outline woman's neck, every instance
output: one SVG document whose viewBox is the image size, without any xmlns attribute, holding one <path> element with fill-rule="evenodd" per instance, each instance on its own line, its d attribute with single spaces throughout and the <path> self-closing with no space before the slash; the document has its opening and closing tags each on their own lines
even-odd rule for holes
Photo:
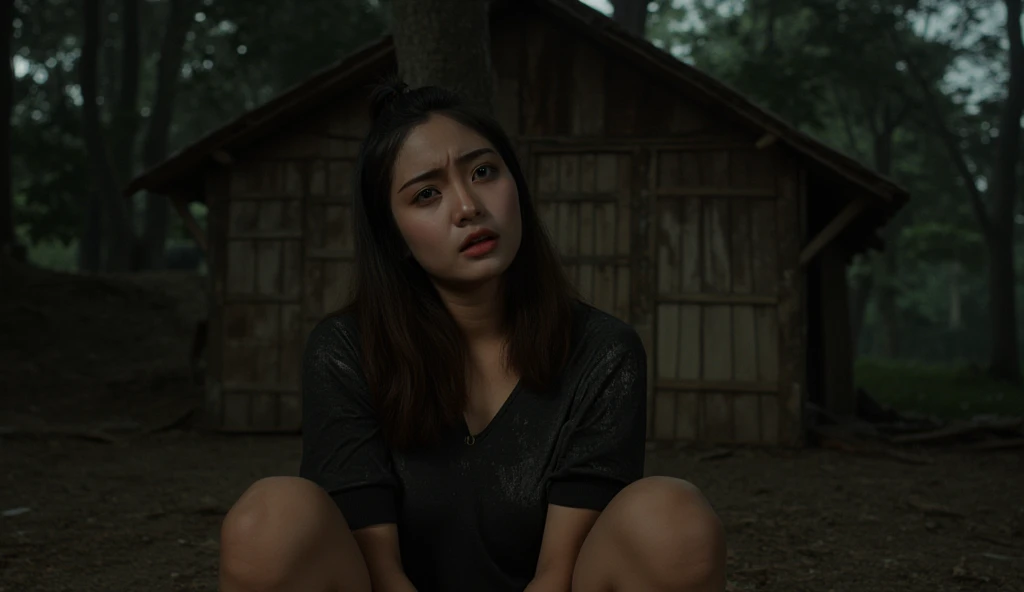
<svg viewBox="0 0 1024 592">
<path fill-rule="evenodd" d="M 437 287 L 442 299 L 465 338 L 468 349 L 466 363 L 467 398 L 465 411 L 476 419 L 466 419 L 478 427 L 487 424 L 507 398 L 511 388 L 509 383 L 519 379 L 507 365 L 504 356 L 505 336 L 503 324 L 503 292 L 500 278 L 471 290 L 447 290 Z"/>
<path fill-rule="evenodd" d="M 465 289 L 437 286 L 441 298 L 458 326 L 471 346 L 475 343 L 499 341 L 503 338 L 503 301 L 500 280 L 496 279 L 479 286 L 475 286 L 471 289 Z"/>
</svg>

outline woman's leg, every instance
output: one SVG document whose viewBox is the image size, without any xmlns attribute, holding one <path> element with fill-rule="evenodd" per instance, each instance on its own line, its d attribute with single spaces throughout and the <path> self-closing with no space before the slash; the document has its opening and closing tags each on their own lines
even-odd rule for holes
<svg viewBox="0 0 1024 592">
<path fill-rule="evenodd" d="M 725 578 L 726 549 L 724 531 L 718 518 L 706 500 L 694 486 L 682 480 L 664 477 L 650 477 L 632 484 L 621 491 L 610 503 L 597 520 L 582 546 L 574 571 L 572 592 L 724 592 L 726 583 Z"/>
<path fill-rule="evenodd" d="M 222 525 L 220 557 L 220 591 L 227 592 L 370 592 L 370 580 L 361 552 L 340 511 L 324 490 L 308 480 L 294 477 L 273 477 L 258 481 L 245 492 L 227 514 Z"/>
</svg>

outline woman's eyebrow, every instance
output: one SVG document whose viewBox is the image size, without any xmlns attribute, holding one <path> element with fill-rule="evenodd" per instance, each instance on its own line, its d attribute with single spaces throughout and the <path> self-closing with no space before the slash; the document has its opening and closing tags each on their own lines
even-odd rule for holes
<svg viewBox="0 0 1024 592">
<path fill-rule="evenodd" d="M 415 183 L 431 179 L 438 178 L 442 174 L 442 169 L 438 167 L 419 174 L 413 177 L 403 184 L 398 190 L 399 193 L 409 186 Z M 487 147 L 483 147 L 465 153 L 456 158 L 457 164 L 464 164 L 467 162 L 489 153 L 495 154 L 494 149 Z"/>
</svg>

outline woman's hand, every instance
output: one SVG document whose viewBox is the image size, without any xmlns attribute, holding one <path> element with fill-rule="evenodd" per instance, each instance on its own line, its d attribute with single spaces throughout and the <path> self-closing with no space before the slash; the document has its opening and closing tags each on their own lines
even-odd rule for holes
<svg viewBox="0 0 1024 592">
<path fill-rule="evenodd" d="M 404 572 L 399 551 L 397 524 L 391 523 L 366 527 L 353 531 L 353 535 L 364 557 L 373 590 L 383 592 L 417 592 L 415 588 Z"/>
<path fill-rule="evenodd" d="M 572 586 L 572 579 L 571 572 L 566 576 L 565 574 L 552 572 L 539 572 L 524 590 L 524 592 L 571 592 Z"/>
</svg>

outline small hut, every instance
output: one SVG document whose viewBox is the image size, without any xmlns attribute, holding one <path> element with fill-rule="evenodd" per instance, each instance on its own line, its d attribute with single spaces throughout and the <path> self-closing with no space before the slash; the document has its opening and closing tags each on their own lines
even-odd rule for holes
<svg viewBox="0 0 1024 592">
<path fill-rule="evenodd" d="M 492 57 L 497 86 L 496 113 L 517 144 L 542 216 L 573 280 L 591 303 L 634 325 L 646 344 L 649 361 L 649 439 L 791 446 L 805 442 L 808 401 L 842 415 L 852 413 L 855 404 L 845 270 L 852 254 L 877 246 L 877 231 L 909 197 L 899 186 L 791 127 L 721 83 L 625 31 L 603 15 L 573 0 L 522 0 L 493 18 Z M 201 245 L 207 245 L 211 285 L 205 418 L 211 425 L 227 431 L 297 431 L 300 427 L 300 358 L 307 334 L 320 317 L 343 304 L 352 274 L 351 181 L 358 144 L 367 129 L 367 87 L 397 68 L 391 41 L 385 37 L 187 147 L 132 181 L 126 193 L 148 190 L 172 198 Z M 197 200 L 208 205 L 208 228 L 200 229 L 183 205 Z"/>
</svg>

